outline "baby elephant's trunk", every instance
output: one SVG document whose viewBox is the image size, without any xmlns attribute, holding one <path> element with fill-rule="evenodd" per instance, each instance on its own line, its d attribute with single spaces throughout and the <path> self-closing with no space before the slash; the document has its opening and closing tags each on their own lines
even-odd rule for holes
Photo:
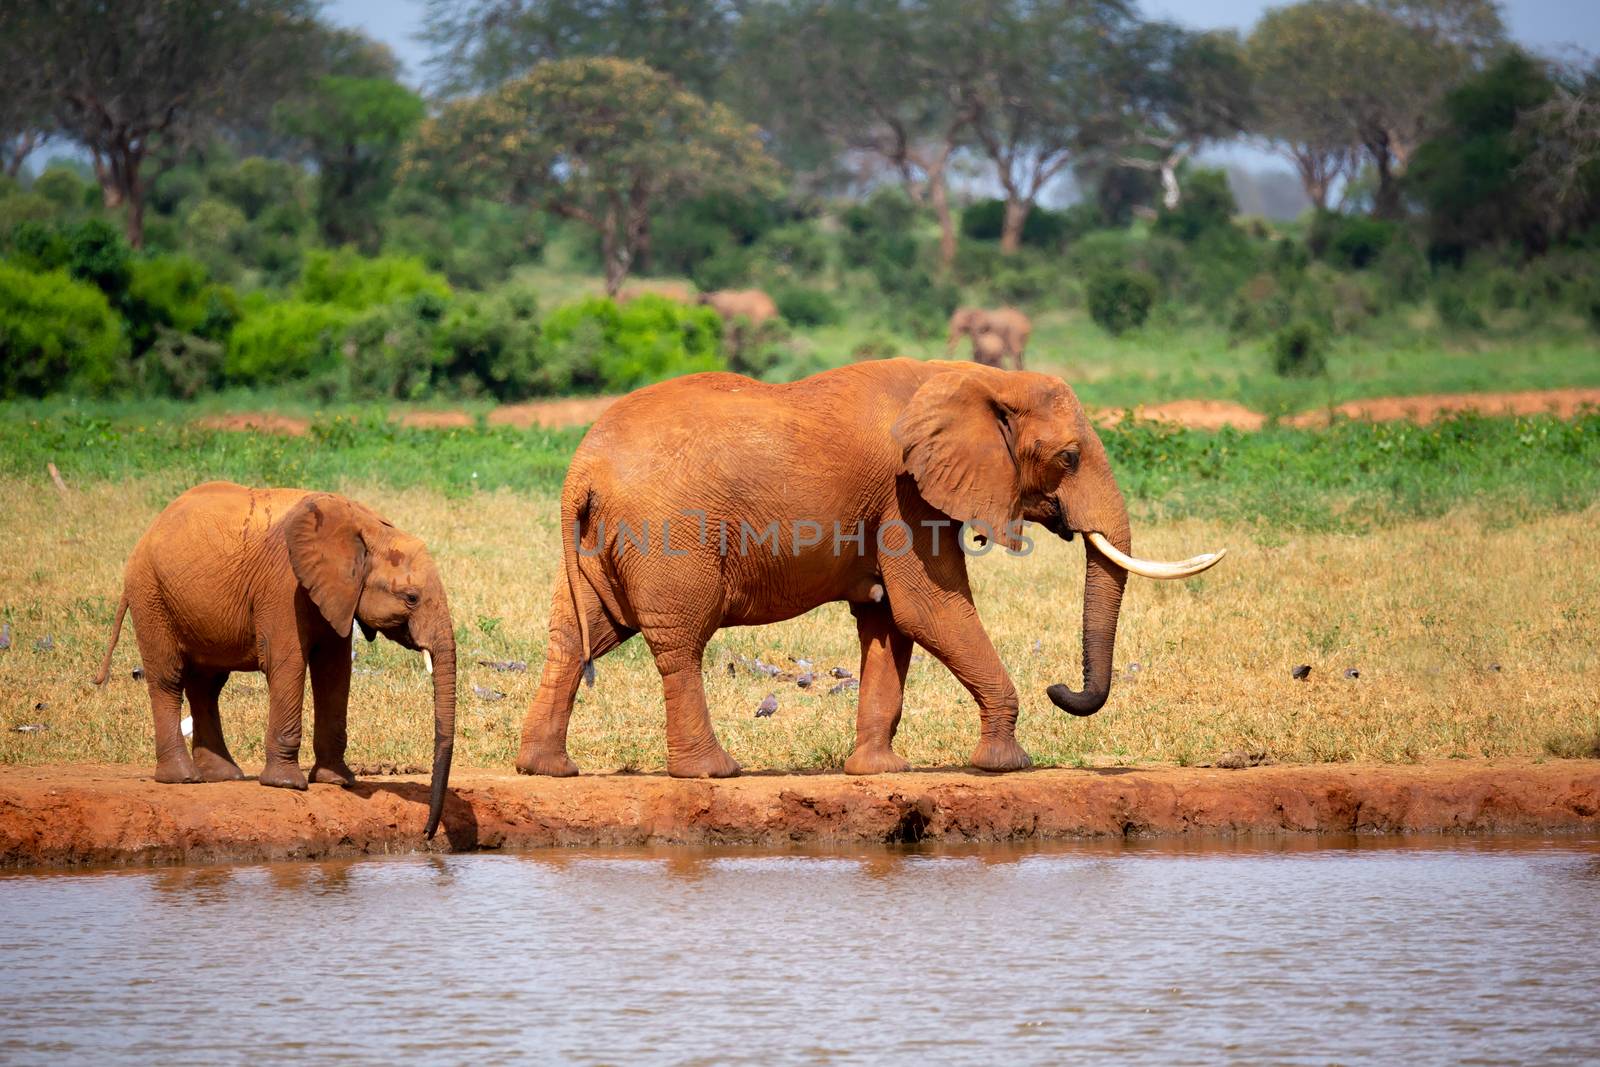
<svg viewBox="0 0 1600 1067">
<path fill-rule="evenodd" d="M 430 839 L 434 836 L 441 820 L 453 753 L 456 706 L 456 648 L 448 613 L 445 611 L 445 621 L 440 629 L 441 635 L 425 646 L 431 654 L 433 667 L 435 729 L 429 811 L 424 835 Z"/>
</svg>

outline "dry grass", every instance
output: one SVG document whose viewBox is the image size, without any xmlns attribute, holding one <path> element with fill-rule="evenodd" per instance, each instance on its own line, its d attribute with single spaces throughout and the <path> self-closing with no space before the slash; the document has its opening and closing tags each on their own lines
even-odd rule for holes
<svg viewBox="0 0 1600 1067">
<path fill-rule="evenodd" d="M 1496 529 L 1467 514 L 1393 528 L 1373 537 L 1300 536 L 1260 544 L 1217 524 L 1187 523 L 1137 531 L 1141 550 L 1170 558 L 1226 543 L 1234 552 L 1216 571 L 1189 583 L 1132 582 L 1118 648 L 1118 682 L 1106 711 L 1083 721 L 1056 712 L 1042 694 L 1049 682 L 1077 680 L 1081 552 L 1076 544 L 1046 543 L 1029 559 L 989 558 L 973 564 L 982 612 L 1023 696 L 1021 741 L 1041 763 L 1207 762 L 1228 749 L 1264 750 L 1281 761 L 1379 760 L 1564 753 L 1593 743 L 1600 721 L 1600 669 L 1593 647 L 1600 605 L 1591 565 L 1600 555 L 1600 516 L 1594 510 Z M 129 677 L 138 655 L 131 632 L 123 634 L 111 685 L 99 692 L 89 682 L 105 644 L 125 554 L 163 503 L 149 483 L 91 486 L 66 498 L 22 481 L 0 478 L 0 612 L 11 624 L 12 648 L 0 654 L 0 762 L 151 761 L 150 721 L 144 687 Z M 522 717 L 537 684 L 549 593 L 558 557 L 553 498 L 499 492 L 450 501 L 429 491 L 350 490 L 429 542 L 443 566 L 464 645 L 458 763 L 509 767 Z M 720 633 L 708 653 L 709 696 L 723 743 L 747 768 L 837 768 L 853 739 L 854 696 L 827 694 L 828 677 L 810 691 L 725 668 L 735 655 L 810 658 L 819 668 L 858 665 L 848 611 L 836 604 L 784 625 Z M 634 641 L 600 662 L 598 686 L 581 692 L 572 730 L 572 755 L 585 770 L 661 768 L 665 751 L 658 680 L 642 642 Z M 416 657 L 381 641 L 362 650 L 351 713 L 352 762 L 427 762 L 429 688 Z M 962 764 L 977 738 L 975 706 L 940 664 L 920 656 L 912 667 L 899 749 L 917 766 Z M 239 675 L 224 692 L 224 723 L 233 752 L 247 765 L 259 762 L 267 699 L 261 675 Z M 498 673 L 474 664 L 478 658 L 529 660 L 527 674 Z M 758 721 L 752 711 L 768 691 L 780 698 L 778 715 Z M 1314 667 L 1308 682 L 1289 679 L 1298 662 Z M 20 735 L 9 728 L 36 721 L 49 729 Z M 486 700 L 473 686 L 504 690 L 504 700 Z M 55 648 L 34 649 L 47 633 Z"/>
</svg>

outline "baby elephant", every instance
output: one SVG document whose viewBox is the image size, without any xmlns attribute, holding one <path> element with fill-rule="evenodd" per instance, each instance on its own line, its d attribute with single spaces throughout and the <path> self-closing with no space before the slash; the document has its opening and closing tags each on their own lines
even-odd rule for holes
<svg viewBox="0 0 1600 1067">
<path fill-rule="evenodd" d="M 349 786 L 355 779 L 345 761 L 347 708 L 352 667 L 352 626 L 357 623 L 370 642 L 380 631 L 398 644 L 431 657 L 435 727 L 430 807 L 426 835 L 432 838 L 440 819 L 453 749 L 456 695 L 455 646 L 451 616 L 439 574 L 423 543 L 361 504 L 337 495 L 288 489 L 255 489 L 214 481 L 184 492 L 157 517 L 127 560 L 120 606 L 96 684 L 105 684 L 125 612 L 132 611 L 152 707 L 157 753 L 156 780 L 167 783 L 236 780 L 245 777 L 224 744 L 218 707 L 219 694 L 232 671 L 264 671 L 271 702 L 262 785 L 307 789 L 299 763 L 305 671 L 310 668 L 314 705 L 314 781 Z M 188 696 L 193 722 L 192 757 L 179 726 L 183 696 Z"/>
</svg>

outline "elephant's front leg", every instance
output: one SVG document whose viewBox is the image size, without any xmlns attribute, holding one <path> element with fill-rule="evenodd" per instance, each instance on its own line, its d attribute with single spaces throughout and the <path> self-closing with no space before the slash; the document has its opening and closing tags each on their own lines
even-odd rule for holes
<svg viewBox="0 0 1600 1067">
<path fill-rule="evenodd" d="M 902 713 L 904 683 L 913 643 L 895 624 L 889 606 L 883 603 L 851 603 L 851 609 L 856 618 L 861 649 L 857 731 L 854 749 L 843 765 L 847 774 L 863 774 L 897 772 L 909 769 L 909 763 L 892 751 L 892 744 Z"/>
<path fill-rule="evenodd" d="M 313 702 L 313 744 L 315 760 L 310 781 L 349 787 L 355 784 L 355 776 L 345 761 L 347 742 L 347 716 L 351 674 L 350 645 L 342 639 L 335 638 L 324 642 L 311 652 L 310 667 Z"/>
<path fill-rule="evenodd" d="M 276 641 L 264 636 L 259 641 L 269 692 L 269 714 L 265 746 L 265 766 L 259 777 L 261 785 L 307 790 L 307 781 L 298 764 L 298 756 L 301 742 L 306 663 L 303 651 L 292 639 Z"/>
<path fill-rule="evenodd" d="M 957 531 L 952 527 L 945 532 L 944 553 L 933 551 L 919 532 L 918 551 L 883 561 L 885 584 L 896 625 L 948 667 L 979 704 L 980 738 L 971 760 L 972 766 L 991 771 L 1010 771 L 1031 767 L 1031 760 L 1014 738 L 1019 706 L 1017 691 L 982 625 L 972 600 L 962 555 L 953 539 Z"/>
</svg>

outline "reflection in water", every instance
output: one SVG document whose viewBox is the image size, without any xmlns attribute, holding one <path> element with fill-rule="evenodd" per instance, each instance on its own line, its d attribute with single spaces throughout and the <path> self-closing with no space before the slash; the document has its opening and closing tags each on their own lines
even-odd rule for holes
<svg viewBox="0 0 1600 1067">
<path fill-rule="evenodd" d="M 1583 1061 L 1600 1057 L 1600 1017 L 1592 1007 L 1600 969 L 1600 843 L 1575 840 L 1338 841 L 1247 847 L 1219 842 L 784 853 L 676 850 L 490 855 L 0 878 L 0 972 L 6 976 L 0 1062 L 247 1062 L 267 1056 L 380 1063 L 526 1058 L 616 1062 L 990 1062 L 1041 1063 L 1094 1057 L 1124 1062 Z"/>
</svg>

